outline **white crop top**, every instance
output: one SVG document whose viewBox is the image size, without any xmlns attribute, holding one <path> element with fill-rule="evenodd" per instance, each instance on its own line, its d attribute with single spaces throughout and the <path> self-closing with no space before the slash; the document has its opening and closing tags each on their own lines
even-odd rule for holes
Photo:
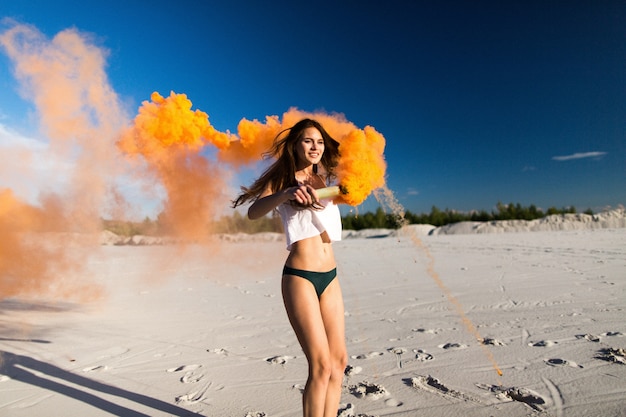
<svg viewBox="0 0 626 417">
<path fill-rule="evenodd" d="M 319 235 L 326 231 L 331 241 L 340 241 L 342 236 L 342 229 L 340 213 L 338 206 L 334 204 L 332 200 L 320 200 L 325 208 L 319 211 L 295 207 L 288 202 L 281 204 L 277 209 L 281 217 L 286 237 L 287 250 L 291 250 L 292 244 L 301 240 Z"/>
</svg>

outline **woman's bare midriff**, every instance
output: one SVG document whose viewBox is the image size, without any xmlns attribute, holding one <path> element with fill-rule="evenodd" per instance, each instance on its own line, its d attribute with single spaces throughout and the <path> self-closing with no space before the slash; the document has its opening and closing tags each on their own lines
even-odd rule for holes
<svg viewBox="0 0 626 417">
<path fill-rule="evenodd" d="M 325 231 L 323 234 L 298 241 L 292 244 L 291 250 L 286 261 L 286 265 L 293 268 L 317 272 L 327 272 L 335 268 L 336 264 L 331 242 Z"/>
</svg>

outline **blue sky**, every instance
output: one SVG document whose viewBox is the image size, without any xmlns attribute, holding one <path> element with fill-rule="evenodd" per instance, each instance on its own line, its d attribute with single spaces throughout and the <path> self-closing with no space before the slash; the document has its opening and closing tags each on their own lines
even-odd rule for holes
<svg viewBox="0 0 626 417">
<path fill-rule="evenodd" d="M 106 69 L 110 84 L 132 113 L 153 91 L 186 93 L 195 107 L 207 113 L 217 129 L 235 131 L 239 120 L 281 115 L 293 106 L 306 111 L 338 112 L 360 127 L 372 125 L 386 137 L 387 183 L 401 204 L 413 212 L 428 212 L 432 206 L 468 211 L 474 209 L 492 210 L 498 202 L 549 207 L 575 206 L 579 211 L 626 204 L 626 3 L 622 1 L 449 2 L 427 1 L 246 2 L 242 1 L 73 1 L 17 0 L 0 4 L 0 15 L 33 26 L 50 38 L 71 26 L 90 36 L 94 43 L 108 52 Z M 0 49 L 0 126 L 26 136 L 33 135 L 32 104 L 21 99 L 10 61 Z M 249 182 L 249 174 L 243 173 L 233 181 Z M 368 200 L 363 209 L 374 209 L 376 204 Z"/>
</svg>

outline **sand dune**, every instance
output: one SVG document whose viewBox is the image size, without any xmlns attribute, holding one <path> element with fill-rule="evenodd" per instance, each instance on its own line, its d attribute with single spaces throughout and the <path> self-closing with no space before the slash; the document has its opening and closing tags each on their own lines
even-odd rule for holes
<svg viewBox="0 0 626 417">
<path fill-rule="evenodd" d="M 435 229 L 409 227 L 399 231 L 365 231 L 335 244 L 346 305 L 347 342 L 350 357 L 342 397 L 341 416 L 618 416 L 626 411 L 626 369 L 624 365 L 626 289 L 626 227 L 605 228 L 612 220 L 579 218 L 559 223 L 556 219 L 544 222 L 544 227 L 567 223 L 558 230 L 538 231 L 540 224 L 463 226 Z M 308 366 L 283 311 L 278 280 L 286 253 L 281 235 L 270 234 L 251 238 L 244 236 L 223 237 L 208 245 L 101 245 L 88 257 L 85 273 L 105 290 L 103 298 L 91 303 L 61 302 L 42 297 L 0 300 L 0 354 L 0 416 L 182 416 L 297 417 Z M 623 212 L 611 215 L 623 222 Z"/>
<path fill-rule="evenodd" d="M 626 213 L 624 208 L 617 209 L 593 215 L 581 213 L 573 214 L 553 215 L 530 221 L 520 220 L 481 222 L 463 222 L 449 225 L 433 229 L 432 234 L 457 234 L 480 233 L 499 233 L 514 232 L 580 230 L 611 228 L 621 228 L 626 227 Z"/>
</svg>

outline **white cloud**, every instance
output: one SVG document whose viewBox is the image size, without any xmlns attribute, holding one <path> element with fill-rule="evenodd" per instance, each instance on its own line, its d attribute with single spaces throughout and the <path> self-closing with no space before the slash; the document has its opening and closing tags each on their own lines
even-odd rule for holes
<svg viewBox="0 0 626 417">
<path fill-rule="evenodd" d="M 45 147 L 45 143 L 35 139 L 24 136 L 14 131 L 10 128 L 0 123 L 0 147 L 18 147 L 26 149 L 35 150 L 40 150 Z"/>
<path fill-rule="evenodd" d="M 414 188 L 408 188 L 407 191 L 407 195 L 412 196 L 419 195 L 419 191 Z"/>
<path fill-rule="evenodd" d="M 54 193 L 63 195 L 70 191 L 72 180 L 76 174 L 76 163 L 73 158 L 62 153 L 52 151 L 50 143 L 18 133 L 15 129 L 0 123 L 0 153 L 4 156 L 0 166 L 0 190 L 8 188 L 20 199 L 32 205 L 38 205 L 41 193 Z M 127 172 L 114 178 L 109 178 L 110 183 L 116 187 L 118 191 L 128 202 L 128 214 L 137 219 L 141 219 L 147 215 L 154 218 L 162 208 L 162 202 L 165 197 L 165 193 L 160 184 L 156 183 L 147 184 L 141 175 L 133 175 Z"/>
<path fill-rule="evenodd" d="M 0 124 L 0 151 L 3 156 L 3 162 L 0 168 L 0 188 L 11 188 L 17 195 L 32 204 L 36 201 L 41 191 L 57 191 L 65 185 L 68 179 L 72 166 L 68 161 L 60 159 L 50 152 L 48 143 L 18 133 L 6 125 Z"/>
<path fill-rule="evenodd" d="M 607 154 L 606 152 L 594 151 L 595 152 L 575 153 L 570 155 L 558 156 L 553 156 L 551 160 L 560 161 L 565 161 L 581 159 L 588 158 L 600 158 Z"/>
</svg>

